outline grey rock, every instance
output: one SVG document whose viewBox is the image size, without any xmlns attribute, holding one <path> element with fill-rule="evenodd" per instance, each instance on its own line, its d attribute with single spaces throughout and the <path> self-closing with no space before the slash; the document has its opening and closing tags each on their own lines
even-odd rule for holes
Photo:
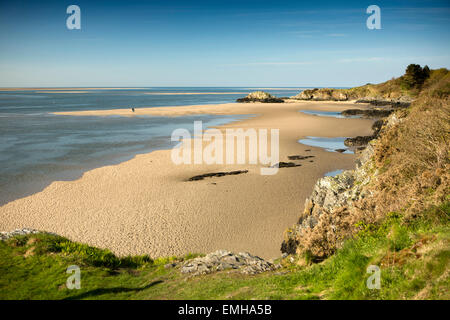
<svg viewBox="0 0 450 320">
<path fill-rule="evenodd" d="M 33 229 L 29 228 L 21 228 L 23 229 L 18 229 L 8 232 L 0 232 L 0 241 L 4 241 L 16 236 L 26 235 L 31 234 L 45 233 L 46 234 L 57 235 L 54 233 L 46 232 Z"/>
<path fill-rule="evenodd" d="M 181 273 L 194 275 L 208 274 L 216 271 L 233 270 L 240 270 L 241 273 L 246 274 L 255 274 L 276 269 L 281 267 L 280 265 L 276 265 L 261 258 L 250 254 L 246 252 L 235 254 L 225 250 L 219 250 L 203 257 L 199 257 L 185 262 L 180 269 Z"/>
</svg>

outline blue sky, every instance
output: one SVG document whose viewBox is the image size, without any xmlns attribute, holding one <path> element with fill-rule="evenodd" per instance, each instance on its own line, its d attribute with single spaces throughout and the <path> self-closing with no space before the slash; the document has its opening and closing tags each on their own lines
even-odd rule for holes
<svg viewBox="0 0 450 320">
<path fill-rule="evenodd" d="M 450 5 L 448 1 L 306 1 L 204 1 L 44 1 L 2 1 L 0 3 L 0 87 L 31 86 L 109 86 L 279 86 L 351 86 L 381 82 L 401 74 L 409 63 L 428 64 L 431 68 L 450 67 Z M 81 9 L 81 30 L 67 30 L 66 25 L 66 7 L 76 3 Z M 374 3 L 381 8 L 381 30 L 368 30 L 366 8 Z"/>
</svg>

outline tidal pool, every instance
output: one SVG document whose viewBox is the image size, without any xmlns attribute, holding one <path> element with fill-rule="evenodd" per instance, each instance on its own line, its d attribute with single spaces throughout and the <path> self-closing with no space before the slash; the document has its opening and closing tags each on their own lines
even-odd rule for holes
<svg viewBox="0 0 450 320">
<path fill-rule="evenodd" d="M 302 139 L 298 140 L 298 142 L 309 146 L 318 147 L 324 148 L 326 151 L 333 152 L 337 152 L 336 150 L 342 149 L 346 151 L 342 152 L 343 153 L 350 153 L 350 154 L 354 153 L 354 151 L 349 149 L 344 143 L 346 137 L 335 137 L 331 138 L 327 137 L 311 137 L 309 136 L 304 139 Z"/>
<path fill-rule="evenodd" d="M 343 169 L 339 169 L 337 170 L 336 170 L 325 173 L 325 176 L 329 176 L 333 177 L 340 174 L 344 171 Z"/>
<path fill-rule="evenodd" d="M 312 110 L 300 110 L 300 112 L 310 115 L 323 116 L 327 117 L 342 118 L 360 118 L 360 116 L 345 116 L 341 114 L 341 112 L 324 111 Z"/>
</svg>

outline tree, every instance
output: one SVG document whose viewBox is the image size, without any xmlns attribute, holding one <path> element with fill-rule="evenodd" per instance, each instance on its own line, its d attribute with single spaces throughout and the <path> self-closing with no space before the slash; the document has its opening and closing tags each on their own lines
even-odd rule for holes
<svg viewBox="0 0 450 320">
<path fill-rule="evenodd" d="M 424 68 L 423 69 L 423 73 L 424 79 L 425 81 L 428 77 L 429 79 L 430 74 L 430 70 L 428 66 L 426 64 Z"/>
</svg>

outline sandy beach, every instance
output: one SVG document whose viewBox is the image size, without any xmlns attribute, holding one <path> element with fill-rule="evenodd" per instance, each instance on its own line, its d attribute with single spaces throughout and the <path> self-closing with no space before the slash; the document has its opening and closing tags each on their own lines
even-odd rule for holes
<svg viewBox="0 0 450 320">
<path fill-rule="evenodd" d="M 189 252 L 207 253 L 219 249 L 225 249 L 238 252 L 247 251 L 265 258 L 275 258 L 280 256 L 280 246 L 284 231 L 296 222 L 306 199 L 310 194 L 315 182 L 327 172 L 339 169 L 349 169 L 354 167 L 355 154 L 342 154 L 300 144 L 298 140 L 307 136 L 336 137 L 347 137 L 371 134 L 372 119 L 341 119 L 303 114 L 297 110 L 340 111 L 356 107 L 352 102 L 298 102 L 296 103 L 272 104 L 251 103 L 247 104 L 227 104 L 175 107 L 137 108 L 134 113 L 127 109 L 55 113 L 63 115 L 92 116 L 108 116 L 112 115 L 129 116 L 143 115 L 156 116 L 181 116 L 191 114 L 254 115 L 246 120 L 234 122 L 217 128 L 223 130 L 230 128 L 280 129 L 280 161 L 289 161 L 287 157 L 291 155 L 310 155 L 314 158 L 297 161 L 301 166 L 290 168 L 280 168 L 277 174 L 272 176 L 260 175 L 260 165 L 175 165 L 171 160 L 171 150 L 162 150 L 140 155 L 118 165 L 103 167 L 86 172 L 80 179 L 73 181 L 56 181 L 40 192 L 24 198 L 18 199 L 0 207 L 0 230 L 9 230 L 25 227 L 54 232 L 73 240 L 108 249 L 119 255 L 138 254 L 148 254 L 153 257 L 185 254 Z M 213 172 L 234 170 L 248 170 L 247 174 L 208 178 L 198 181 L 186 181 L 192 176 Z M 359 103 L 356 108 L 363 108 Z"/>
</svg>

